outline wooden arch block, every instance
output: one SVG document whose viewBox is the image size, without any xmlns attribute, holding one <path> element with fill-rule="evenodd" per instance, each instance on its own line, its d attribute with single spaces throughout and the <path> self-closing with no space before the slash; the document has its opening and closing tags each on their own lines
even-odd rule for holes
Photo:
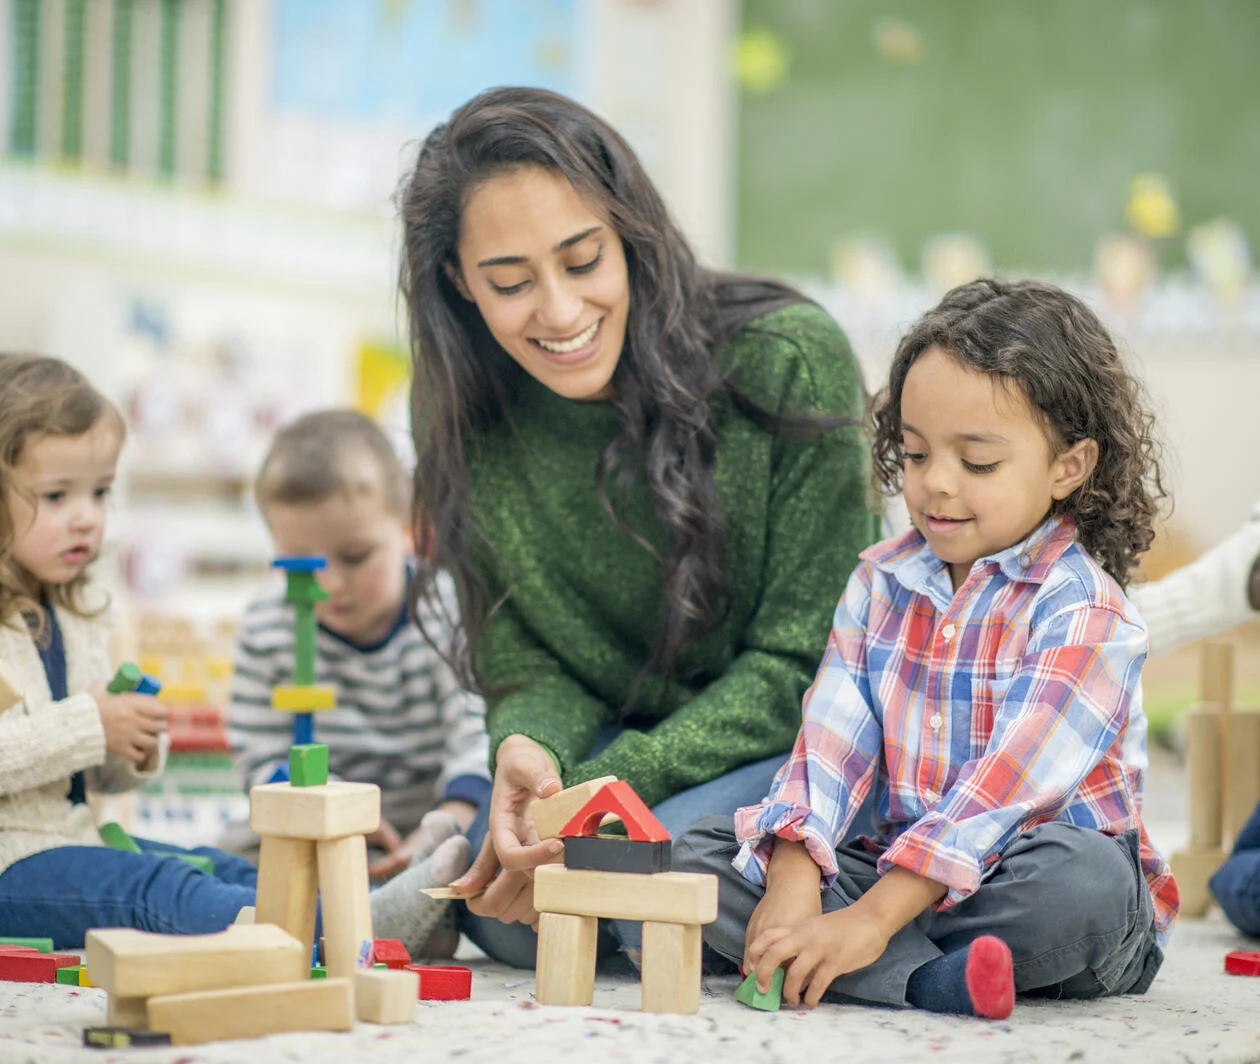
<svg viewBox="0 0 1260 1064">
<path fill-rule="evenodd" d="M 560 830 L 560 837 L 590 836 L 596 834 L 606 815 L 612 812 L 625 824 L 627 835 L 631 840 L 643 842 L 665 842 L 671 839 L 670 834 L 628 783 L 622 779 L 606 785 L 593 795 Z"/>
</svg>

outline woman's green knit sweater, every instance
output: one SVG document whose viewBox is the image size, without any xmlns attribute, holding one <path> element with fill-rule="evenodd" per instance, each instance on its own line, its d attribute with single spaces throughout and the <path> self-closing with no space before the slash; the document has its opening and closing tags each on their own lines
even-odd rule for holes
<svg viewBox="0 0 1260 1064">
<path fill-rule="evenodd" d="M 730 609 L 723 626 L 688 648 L 678 664 L 687 681 L 648 678 L 625 705 L 656 638 L 663 600 L 660 559 L 613 522 L 596 495 L 595 468 L 601 452 L 620 430 L 618 417 L 611 404 L 567 400 L 525 377 L 507 422 L 488 433 L 470 455 L 472 513 L 488 547 L 482 556 L 491 602 L 504 599 L 483 630 L 474 659 L 486 700 L 492 753 L 509 734 L 527 735 L 555 753 L 566 786 L 606 774 L 627 780 L 649 805 L 745 764 L 789 751 L 801 721 L 800 704 L 826 645 L 833 611 L 861 550 L 875 539 L 876 520 L 865 504 L 869 453 L 859 427 L 845 427 L 804 442 L 769 433 L 732 408 L 720 414 L 715 475 L 726 527 Z M 820 307 L 802 302 L 770 313 L 746 325 L 726 350 L 736 388 L 764 409 L 786 413 L 810 410 L 861 417 L 865 400 L 860 371 L 844 333 Z M 618 510 L 627 524 L 663 556 L 667 545 L 641 480 Z M 591 757 L 596 738 L 606 725 L 629 725 L 608 747 Z"/>
</svg>

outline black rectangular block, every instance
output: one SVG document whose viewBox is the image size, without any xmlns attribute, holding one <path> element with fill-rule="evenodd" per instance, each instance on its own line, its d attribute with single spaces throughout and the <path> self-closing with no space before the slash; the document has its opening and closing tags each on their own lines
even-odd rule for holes
<svg viewBox="0 0 1260 1064">
<path fill-rule="evenodd" d="M 592 837 L 575 836 L 564 838 L 564 865 L 569 868 L 644 874 L 653 874 L 671 870 L 671 841 L 653 842 L 636 841 L 620 836 L 597 835 Z"/>
<path fill-rule="evenodd" d="M 116 1049 L 145 1046 L 171 1045 L 170 1033 L 143 1029 L 134 1029 L 112 1026 L 85 1027 L 83 1041 L 85 1047 Z"/>
</svg>

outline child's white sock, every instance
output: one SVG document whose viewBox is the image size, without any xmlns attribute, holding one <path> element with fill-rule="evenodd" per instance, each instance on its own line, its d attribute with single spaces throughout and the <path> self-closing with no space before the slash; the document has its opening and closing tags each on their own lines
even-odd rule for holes
<svg viewBox="0 0 1260 1064">
<path fill-rule="evenodd" d="M 446 886 L 465 872 L 471 863 L 470 848 L 467 839 L 460 834 L 446 839 L 424 861 L 413 865 L 370 895 L 374 938 L 399 938 L 410 953 L 419 955 L 429 934 L 441 919 L 450 902 L 432 899 L 420 892 L 422 888 Z"/>
</svg>

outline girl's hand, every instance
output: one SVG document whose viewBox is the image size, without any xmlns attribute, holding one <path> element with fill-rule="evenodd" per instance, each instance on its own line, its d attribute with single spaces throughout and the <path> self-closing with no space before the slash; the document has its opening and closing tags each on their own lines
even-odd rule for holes
<svg viewBox="0 0 1260 1064">
<path fill-rule="evenodd" d="M 803 920 L 790 927 L 773 927 L 760 934 L 746 945 L 746 959 L 751 961 L 750 971 L 756 971 L 758 990 L 768 991 L 773 973 L 779 967 L 785 968 L 782 996 L 789 1004 L 815 1008 L 834 979 L 872 964 L 885 952 L 889 938 L 883 925 L 856 908 L 850 907 Z"/>
<path fill-rule="evenodd" d="M 105 734 L 107 749 L 140 767 L 157 747 L 160 735 L 166 730 L 166 710 L 154 696 L 127 692 L 115 695 L 108 692 L 106 684 L 101 682 L 88 689 L 96 702 Z"/>
<path fill-rule="evenodd" d="M 467 904 L 476 915 L 496 917 L 504 923 L 521 922 L 536 926 L 538 918 L 532 904 L 532 870 L 540 865 L 558 860 L 564 849 L 559 839 L 540 840 L 527 811 L 530 801 L 556 793 L 563 787 L 553 760 L 541 746 L 524 736 L 513 735 L 498 747 L 495 779 L 490 802 L 489 829 L 480 852 L 468 872 L 450 885 L 456 893 L 469 893 L 485 888 L 485 894 Z"/>
</svg>

